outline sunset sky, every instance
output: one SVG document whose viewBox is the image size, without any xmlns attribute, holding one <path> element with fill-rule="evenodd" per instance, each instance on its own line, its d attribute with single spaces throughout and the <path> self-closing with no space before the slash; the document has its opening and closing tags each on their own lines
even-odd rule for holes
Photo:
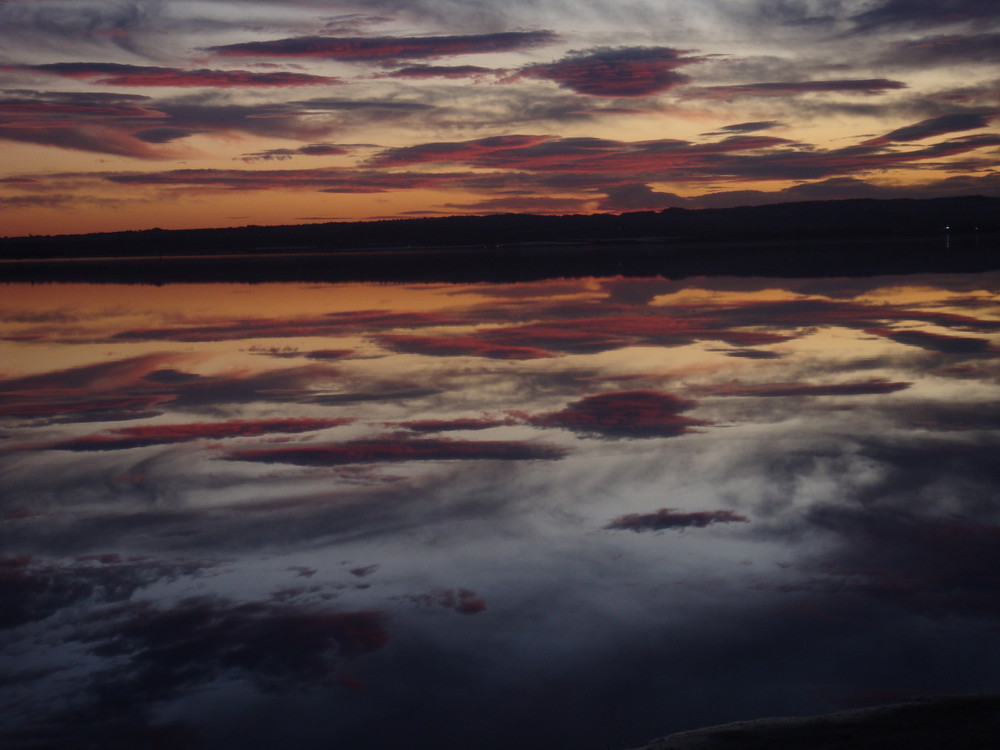
<svg viewBox="0 0 1000 750">
<path fill-rule="evenodd" d="M 282 0 L 0 0 L 0 235 L 49 234 L 129 229 L 202 227 L 505 212 L 572 213 L 693 208 L 856 197 L 925 197 L 1000 193 L 1000 2 L 992 0 Z"/>
</svg>

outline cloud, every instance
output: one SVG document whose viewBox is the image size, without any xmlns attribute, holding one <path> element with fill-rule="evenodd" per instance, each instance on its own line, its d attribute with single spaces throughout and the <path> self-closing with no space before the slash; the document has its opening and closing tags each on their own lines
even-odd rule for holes
<svg viewBox="0 0 1000 750">
<path fill-rule="evenodd" d="M 6 140 L 146 159 L 166 158 L 170 152 L 152 148 L 149 143 L 132 135 L 131 130 L 141 130 L 150 123 L 164 118 L 163 113 L 155 109 L 151 99 L 144 96 L 94 93 L 17 91 L 12 95 L 0 96 L 0 140 Z"/>
<path fill-rule="evenodd" d="M 194 135 L 198 132 L 181 128 L 166 127 L 162 128 L 150 128 L 133 132 L 132 135 L 140 140 L 150 143 L 165 143 Z"/>
<path fill-rule="evenodd" d="M 478 165 L 484 159 L 495 153 L 523 149 L 553 140 L 547 136 L 513 134 L 459 142 L 445 142 L 427 143 L 414 146 L 387 149 L 368 160 L 367 165 L 377 167 L 394 167 L 433 163 L 456 163 L 467 162 Z"/>
<path fill-rule="evenodd" d="M 0 558 L 0 598 L 6 603 L 0 612 L 0 630 L 16 628 L 29 623 L 42 621 L 68 608 L 83 604 L 104 605 L 128 600 L 138 591 L 158 583 L 198 575 L 219 565 L 220 561 L 191 559 L 172 561 L 161 561 L 150 559 L 124 559 L 117 553 L 79 557 L 74 560 L 57 562 L 29 556 Z"/>
<path fill-rule="evenodd" d="M 556 356 L 550 352 L 536 347 L 496 343 L 477 336 L 432 336 L 388 335 L 374 337 L 378 344 L 396 352 L 409 353 L 443 357 L 464 356 L 475 356 L 496 359 L 520 360 L 546 358 Z"/>
<path fill-rule="evenodd" d="M 1000 58 L 1000 33 L 992 32 L 985 32 L 977 34 L 964 34 L 932 36 L 898 42 L 890 46 L 887 52 L 882 55 L 879 61 L 887 65 L 924 68 L 934 65 L 960 65 L 972 63 L 995 64 Z"/>
<path fill-rule="evenodd" d="M 996 21 L 996 7 L 992 0 L 888 0 L 873 8 L 853 16 L 851 20 L 856 24 L 856 31 L 869 32 L 880 30 L 886 27 L 917 28 L 927 28 L 960 24 L 967 24 L 978 21 L 990 23 Z"/>
<path fill-rule="evenodd" d="M 273 601 L 238 602 L 222 597 L 203 596 L 184 599 L 174 604 L 159 606 L 146 602 L 135 602 L 94 612 L 80 623 L 71 639 L 87 645 L 91 652 L 109 660 L 109 665 L 95 674 L 85 693 L 92 717 L 99 719 L 143 709 L 157 702 L 173 698 L 193 688 L 233 674 L 249 680 L 265 692 L 285 692 L 338 683 L 337 673 L 345 660 L 353 660 L 382 649 L 390 639 L 383 614 L 376 611 L 339 612 L 285 602 L 276 597 Z"/>
<path fill-rule="evenodd" d="M 240 70 L 183 69 L 163 67 L 130 65 L 114 63 L 77 63 L 55 63 L 35 65 L 8 66 L 0 70 L 45 74 L 67 78 L 89 80 L 102 85 L 127 87 L 208 87 L 214 89 L 240 87 L 294 87 L 320 85 L 332 85 L 342 83 L 338 78 L 290 72 L 255 72 Z"/>
<path fill-rule="evenodd" d="M 451 66 L 415 65 L 397 69 L 385 75 L 391 78 L 418 79 L 441 78 L 453 79 L 478 78 L 489 76 L 504 75 L 506 71 L 470 65 Z"/>
<path fill-rule="evenodd" d="M 593 138 L 565 138 L 521 135 L 510 138 L 424 144 L 411 147 L 387 149 L 369 160 L 368 166 L 399 167 L 433 163 L 461 163 L 471 167 L 527 171 L 540 174 L 539 184 L 550 188 L 610 190 L 608 175 L 627 185 L 656 181 L 683 182 L 717 181 L 724 176 L 746 179 L 814 179 L 863 172 L 927 160 L 936 160 L 1000 144 L 1000 135 L 982 134 L 953 139 L 914 150 L 882 149 L 868 144 L 827 150 L 804 147 L 784 139 L 767 136 L 740 135 L 700 144 L 670 139 L 630 142 Z M 514 176 L 495 175 L 467 176 L 456 183 L 476 190 L 511 183 Z M 525 177 L 519 176 L 523 190 Z"/>
<path fill-rule="evenodd" d="M 246 154 L 240 157 L 242 161 L 249 163 L 259 161 L 288 160 L 295 156 L 320 156 L 343 155 L 350 153 L 349 149 L 330 144 L 318 143 L 295 148 L 281 148 Z"/>
<path fill-rule="evenodd" d="M 953 113 L 932 118 L 894 130 L 882 136 L 866 141 L 861 145 L 883 145 L 888 143 L 914 141 L 946 134 L 983 128 L 988 126 L 997 113 Z"/>
<path fill-rule="evenodd" d="M 724 126 L 709 134 L 710 135 L 757 132 L 783 126 L 783 122 L 770 120 L 768 121 L 755 121 L 733 124 Z"/>
<path fill-rule="evenodd" d="M 863 304 L 847 301 L 811 299 L 739 304 L 726 309 L 714 309 L 717 325 L 769 326 L 786 327 L 820 325 L 859 328 L 878 327 L 888 321 L 919 321 L 964 331 L 985 332 L 1000 330 L 1000 325 L 997 321 L 952 313 L 944 313 L 902 305 Z"/>
<path fill-rule="evenodd" d="M 423 439 L 374 439 L 335 444 L 232 450 L 223 455 L 230 460 L 263 463 L 280 463 L 307 466 L 336 466 L 354 464 L 418 461 L 471 460 L 552 460 L 562 458 L 565 452 L 558 448 L 541 444 L 521 442 L 441 440 Z"/>
<path fill-rule="evenodd" d="M 101 177 L 116 184 L 181 187 L 189 191 L 293 189 L 335 193 L 368 193 L 431 188 L 488 194 L 486 201 L 448 205 L 481 210 L 530 210 L 531 204 L 553 212 L 578 211 L 585 200 L 608 194 L 604 204 L 607 210 L 629 210 L 676 205 L 673 194 L 653 191 L 648 184 L 661 182 L 718 184 L 720 180 L 816 180 L 847 176 L 924 162 L 934 162 L 1000 144 L 1000 135 L 981 133 L 910 149 L 865 144 L 826 150 L 763 135 L 735 135 L 715 141 L 696 143 L 671 139 L 629 142 L 598 138 L 516 134 L 464 141 L 427 143 L 383 150 L 357 168 L 341 167 L 315 169 L 259 170 L 180 169 L 163 172 L 105 174 Z M 777 202 L 782 195 L 788 200 L 810 199 L 810 184 L 771 193 L 748 192 L 746 202 Z M 735 191 L 690 200 L 690 206 L 731 204 L 742 196 Z M 461 165 L 449 171 L 394 171 L 404 167 L 441 164 Z M 891 189 L 853 184 L 877 198 Z M 960 185 L 942 185 L 925 187 L 954 194 Z M 848 183 L 837 185 L 837 197 L 851 197 Z M 233 127 L 243 128 L 244 112 Z M 577 193 L 572 198 L 551 193 Z"/>
<path fill-rule="evenodd" d="M 810 396 L 842 396 L 887 394 L 910 388 L 912 382 L 893 382 L 882 379 L 871 379 L 866 381 L 823 384 L 785 383 L 773 383 L 757 385 L 727 384 L 707 387 L 705 392 L 718 396 L 785 397 Z"/>
<path fill-rule="evenodd" d="M 486 603 L 473 591 L 465 588 L 456 590 L 438 590 L 425 594 L 411 595 L 405 598 L 414 603 L 425 606 L 438 606 L 453 610 L 459 614 L 472 615 L 487 611 Z"/>
<path fill-rule="evenodd" d="M 729 510 L 684 512 L 669 508 L 664 508 L 651 513 L 625 515 L 613 520 L 606 525 L 605 529 L 622 530 L 630 530 L 637 533 L 647 531 L 660 531 L 670 529 L 702 528 L 719 523 L 746 523 L 750 520 Z"/>
<path fill-rule="evenodd" d="M 336 168 L 265 170 L 182 169 L 149 173 L 122 173 L 105 175 L 104 179 L 117 184 L 174 187 L 196 190 L 236 190 L 249 191 L 282 189 L 305 190 L 333 193 L 381 193 L 386 191 L 451 187 L 468 177 L 468 173 L 422 172 L 397 173 L 341 167 Z"/>
<path fill-rule="evenodd" d="M 563 410 L 527 417 L 526 421 L 539 426 L 563 428 L 578 432 L 609 438 L 650 438 L 673 437 L 691 432 L 693 427 L 709 423 L 680 415 L 695 407 L 697 402 L 679 398 L 671 394 L 652 390 L 629 390 L 591 395 L 569 405 Z"/>
<path fill-rule="evenodd" d="M 477 430 L 488 429 L 501 426 L 508 426 L 523 423 L 520 419 L 511 416 L 500 418 L 483 417 L 474 418 L 438 419 L 414 420 L 396 423 L 395 426 L 422 433 L 431 433 L 460 430 Z"/>
<path fill-rule="evenodd" d="M 28 91 L 0 92 L 0 139 L 78 150 L 148 159 L 191 156 L 190 152 L 164 148 L 160 145 L 194 134 L 213 135 L 230 138 L 236 134 L 320 142 L 335 131 L 366 125 L 374 116 L 383 121 L 402 120 L 434 111 L 433 105 L 418 102 L 377 99 L 353 100 L 326 97 L 292 101 L 269 101 L 263 98 L 251 103 L 235 103 L 214 85 L 204 90 L 169 98 L 159 98 L 130 94 Z"/>
<path fill-rule="evenodd" d="M 220 57 L 265 58 L 322 58 L 353 62 L 385 62 L 409 59 L 425 59 L 459 55 L 503 52 L 530 48 L 551 43 L 557 38 L 551 31 L 524 31 L 520 32 L 499 32 L 487 34 L 416 37 L 297 37 L 267 41 L 241 43 L 209 47 L 208 51 Z"/>
<path fill-rule="evenodd" d="M 399 397 L 416 392 L 426 395 L 427 390 L 401 390 L 395 384 L 381 384 L 388 390 L 362 393 L 345 392 L 331 395 L 315 387 L 336 377 L 336 372 L 327 365 L 318 363 L 289 368 L 256 372 L 238 371 L 202 376 L 172 367 L 192 360 L 191 355 L 145 355 L 145 356 L 0 381 L 0 416 L 42 417 L 62 421 L 97 421 L 155 416 L 167 408 L 213 409 L 223 404 L 250 403 L 322 403 L 326 400 L 336 401 L 367 400 L 392 396 Z"/>
<path fill-rule="evenodd" d="M 523 68 L 515 74 L 514 78 L 532 78 L 548 80 L 577 93 L 600 97 L 647 97 L 670 89 L 691 80 L 676 69 L 705 59 L 686 56 L 688 51 L 664 47 L 622 47 L 618 48 L 599 48 L 575 53 L 556 62 L 532 65 Z"/>
<path fill-rule="evenodd" d="M 782 588 L 786 591 L 806 590 L 869 597 L 897 608 L 907 609 L 934 619 L 969 616 L 1000 622 L 1000 606 L 994 593 L 1000 582 L 997 573 L 1000 526 L 973 522 L 960 518 L 931 518 L 905 509 L 869 508 L 840 508 L 823 506 L 812 509 L 808 515 L 809 523 L 839 536 L 844 544 L 824 566 L 823 574 Z"/>
<path fill-rule="evenodd" d="M 487 329 L 468 334 L 449 336 L 414 336 L 402 334 L 375 336 L 376 342 L 393 350 L 436 356 L 464 355 L 506 359 L 534 359 L 566 354 L 594 353 L 632 346 L 651 345 L 675 346 L 702 340 L 719 340 L 743 346 L 777 343 L 787 340 L 787 336 L 770 332 L 734 330 L 704 319 L 690 320 L 662 315 L 622 314 L 618 311 L 609 311 L 607 317 L 576 318 L 567 316 L 557 321 Z M 741 325 L 733 320 L 734 327 Z"/>
<path fill-rule="evenodd" d="M 916 330 L 901 330 L 877 327 L 864 329 L 866 333 L 881 336 L 901 344 L 947 354 L 964 355 L 985 353 L 991 351 L 990 340 L 972 337 L 961 337 Z"/>
<path fill-rule="evenodd" d="M 88 451 L 119 450 L 146 446 L 173 444 L 206 439 L 218 440 L 236 438 L 256 437 L 273 434 L 291 434 L 321 430 L 350 423 L 352 419 L 345 418 L 329 419 L 316 419 L 300 418 L 294 419 L 243 420 L 213 423 L 165 424 L 138 426 L 119 428 L 87 436 L 45 445 L 49 450 Z"/>
<path fill-rule="evenodd" d="M 226 320 L 196 325 L 130 329 L 115 334 L 112 339 L 120 341 L 152 341 L 205 342 L 265 338 L 344 335 L 361 333 L 380 328 L 415 328 L 444 325 L 453 325 L 465 322 L 445 313 L 425 312 L 362 311 L 339 313 L 298 319 L 278 318 L 262 318 L 232 321 Z"/>
<path fill-rule="evenodd" d="M 685 89 L 684 97 L 729 99 L 739 97 L 762 97 L 789 96 L 813 93 L 831 93 L 842 92 L 869 95 L 879 95 L 891 90 L 907 88 L 906 84 L 900 81 L 880 78 L 876 79 L 847 79 L 803 81 L 769 82 L 735 85 L 716 86 Z"/>
</svg>

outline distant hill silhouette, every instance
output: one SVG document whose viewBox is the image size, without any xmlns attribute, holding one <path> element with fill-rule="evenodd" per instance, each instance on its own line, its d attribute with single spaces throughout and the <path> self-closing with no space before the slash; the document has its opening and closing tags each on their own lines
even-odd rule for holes
<svg viewBox="0 0 1000 750">
<path fill-rule="evenodd" d="M 658 212 L 556 216 L 512 214 L 209 229 L 131 231 L 77 235 L 0 238 L 0 259 L 31 261 L 0 265 L 0 279 L 15 280 L 307 280 L 316 279 L 455 280 L 477 278 L 493 280 L 616 273 L 680 275 L 700 274 L 845 275 L 916 271 L 964 271 L 996 269 L 1000 234 L 1000 197 L 969 196 L 926 200 L 854 200 L 802 202 L 722 209 L 668 209 Z M 135 259 L 132 264 L 83 262 L 94 258 Z M 75 263 L 43 262 L 52 258 L 81 259 Z"/>
</svg>

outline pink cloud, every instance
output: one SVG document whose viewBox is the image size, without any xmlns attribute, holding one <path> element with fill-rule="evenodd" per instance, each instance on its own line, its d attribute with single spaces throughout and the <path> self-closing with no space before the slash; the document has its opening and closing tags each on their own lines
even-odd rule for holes
<svg viewBox="0 0 1000 750">
<path fill-rule="evenodd" d="M 671 394 L 653 390 L 630 390 L 591 395 L 571 404 L 563 410 L 526 417 L 526 421 L 539 426 L 560 427 L 579 432 L 614 438 L 644 438 L 675 437 L 692 431 L 693 427 L 709 423 L 680 415 L 696 406 L 696 402 L 679 398 Z"/>
<path fill-rule="evenodd" d="M 636 47 L 632 48 L 600 49 L 574 54 L 553 63 L 532 65 L 521 69 L 515 77 L 548 80 L 577 93 L 600 97 L 642 97 L 654 95 L 687 82 L 689 78 L 675 69 L 705 59 L 686 56 L 687 52 L 665 47 Z"/>
</svg>

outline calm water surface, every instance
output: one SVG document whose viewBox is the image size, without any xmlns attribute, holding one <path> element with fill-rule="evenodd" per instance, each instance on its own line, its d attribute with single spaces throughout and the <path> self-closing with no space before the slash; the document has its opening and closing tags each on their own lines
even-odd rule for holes
<svg viewBox="0 0 1000 750">
<path fill-rule="evenodd" d="M 476 748 L 625 748 L 683 728 L 768 715 L 820 712 L 926 694 L 1000 689 L 1000 464 L 997 460 L 1000 425 L 1000 275 L 835 279 L 583 279 L 504 285 L 7 285 L 0 288 L 0 628 L 0 724 L 5 747 Z"/>
</svg>

